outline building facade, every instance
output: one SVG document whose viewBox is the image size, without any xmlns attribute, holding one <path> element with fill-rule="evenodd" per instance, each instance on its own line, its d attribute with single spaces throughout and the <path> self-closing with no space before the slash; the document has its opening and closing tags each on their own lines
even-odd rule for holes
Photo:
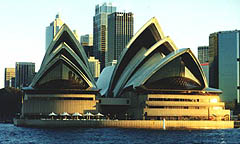
<svg viewBox="0 0 240 144">
<path fill-rule="evenodd" d="M 224 92 L 221 96 L 221 100 L 225 101 L 223 102 L 235 103 L 235 101 L 240 102 L 239 97 L 239 84 L 240 80 L 239 69 L 239 65 L 240 37 L 240 33 L 239 29 L 234 31 L 224 31 L 211 34 L 210 33 L 209 42 L 209 61 L 210 71 L 209 76 L 210 86 L 221 89 Z"/>
<path fill-rule="evenodd" d="M 209 62 L 209 86 L 215 88 L 219 88 L 218 83 L 218 74 L 219 76 L 218 69 L 218 60 L 219 62 L 218 57 L 219 57 L 218 52 L 218 34 L 216 33 L 212 33 L 211 35 L 210 33 L 209 40 L 209 49 L 208 54 L 209 52 L 209 60 L 208 58 Z"/>
<path fill-rule="evenodd" d="M 80 42 L 85 51 L 87 56 L 90 57 L 90 56 L 94 56 L 93 53 L 93 35 L 91 34 L 85 34 L 87 35 L 82 35 L 80 38 Z"/>
<path fill-rule="evenodd" d="M 201 63 L 201 67 L 202 67 L 204 73 L 208 83 L 209 83 L 209 63 Z"/>
<path fill-rule="evenodd" d="M 89 62 L 90 70 L 91 71 L 94 78 L 98 78 L 100 74 L 100 63 L 98 59 L 95 59 L 95 57 L 89 57 L 88 62 Z"/>
<path fill-rule="evenodd" d="M 4 76 L 5 80 L 4 85 L 5 89 L 7 87 L 15 87 L 15 68 L 5 68 L 5 78 Z"/>
<path fill-rule="evenodd" d="M 204 73 L 206 77 L 208 84 L 209 82 L 209 62 L 208 64 L 209 59 L 209 55 L 208 50 L 209 52 L 209 47 L 207 46 L 199 46 L 198 49 L 198 59 L 200 63 Z"/>
<path fill-rule="evenodd" d="M 93 44 L 94 46 L 93 51 L 95 58 L 99 59 L 99 60 L 101 64 L 101 71 L 105 66 L 105 65 L 107 62 L 104 60 L 107 59 L 108 44 L 107 37 L 108 39 L 107 33 L 108 35 L 107 29 L 108 31 L 108 15 L 114 12 L 116 12 L 116 7 L 114 6 L 110 3 L 109 4 L 105 3 L 101 5 L 96 5 L 95 10 L 95 15 L 93 18 Z"/>
<path fill-rule="evenodd" d="M 61 19 L 59 14 L 57 14 L 55 19 L 51 24 L 50 22 L 50 26 L 46 27 L 45 47 L 46 51 L 47 50 L 54 37 L 57 33 L 61 27 L 64 23 Z"/>
<path fill-rule="evenodd" d="M 130 39 L 132 38 L 133 34 L 133 26 L 134 22 L 133 13 L 114 12 L 114 13 L 108 15 L 108 52 L 107 50 L 108 55 L 107 59 L 105 59 L 107 62 L 107 66 L 110 66 L 113 61 L 118 59 L 119 58 L 122 51 L 126 46 Z"/>
<path fill-rule="evenodd" d="M 32 81 L 35 74 L 35 63 L 29 62 L 16 62 L 15 71 L 15 87 L 21 89 L 21 88 L 29 86 Z"/>
<path fill-rule="evenodd" d="M 209 54 L 208 53 L 208 46 L 199 46 L 198 49 L 198 58 L 201 64 L 203 63 L 207 63 L 208 61 Z"/>
</svg>

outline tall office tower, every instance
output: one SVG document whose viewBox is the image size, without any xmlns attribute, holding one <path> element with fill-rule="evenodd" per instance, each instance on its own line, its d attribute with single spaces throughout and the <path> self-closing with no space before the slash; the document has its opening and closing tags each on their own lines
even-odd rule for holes
<svg viewBox="0 0 240 144">
<path fill-rule="evenodd" d="M 240 33 L 239 29 L 234 31 L 224 31 L 210 34 L 209 39 L 209 64 L 210 68 L 209 75 L 209 82 L 211 87 L 220 88 L 223 92 L 222 96 L 221 94 L 221 99 L 225 102 L 234 102 L 237 100 L 238 104 L 240 102 L 239 98 L 240 94 L 239 95 L 240 83 L 240 74 L 239 76 L 240 70 L 239 71 L 240 65 L 239 64 L 240 58 Z"/>
<path fill-rule="evenodd" d="M 207 62 L 209 62 L 208 58 L 209 60 L 209 55 L 208 50 L 209 52 L 209 47 L 207 46 L 199 46 L 198 49 L 198 58 L 199 60 L 204 73 L 205 73 L 206 78 L 209 84 L 209 63 Z"/>
<path fill-rule="evenodd" d="M 100 74 L 100 63 L 98 59 L 95 59 L 95 57 L 91 57 L 91 55 L 88 60 L 89 61 L 90 69 L 94 78 L 98 78 Z"/>
<path fill-rule="evenodd" d="M 60 18 L 60 16 L 61 15 L 57 14 L 55 19 L 51 24 L 50 22 L 50 26 L 46 27 L 46 34 L 45 45 L 45 49 L 47 50 L 54 37 L 57 33 L 61 27 L 64 23 Z"/>
<path fill-rule="evenodd" d="M 114 12 L 116 12 L 116 7 L 112 6 L 112 5 L 110 2 L 109 4 L 105 3 L 100 6 L 101 5 L 96 5 L 95 10 L 95 15 L 93 18 L 93 47 L 94 45 L 93 51 L 94 55 L 101 63 L 101 71 L 105 66 L 105 60 L 107 56 L 107 50 L 108 52 L 107 44 L 108 46 L 107 37 L 107 33 L 108 25 L 107 27 L 108 21 L 108 15 Z"/>
<path fill-rule="evenodd" d="M 209 56 L 209 60 L 208 58 L 209 62 L 209 86 L 215 88 L 219 88 L 218 85 L 218 60 L 219 62 L 218 58 L 219 54 L 218 56 L 218 33 L 212 33 L 211 35 L 210 33 L 209 40 L 209 52 L 208 50 Z"/>
<path fill-rule="evenodd" d="M 15 74 L 15 68 L 5 68 L 5 87 L 4 85 L 5 89 L 7 87 L 13 87 L 16 85 L 12 82 L 14 82 Z"/>
<path fill-rule="evenodd" d="M 203 63 L 207 63 L 208 61 L 208 55 L 209 57 L 208 52 L 209 47 L 207 46 L 199 46 L 198 49 L 198 58 L 201 64 Z"/>
<path fill-rule="evenodd" d="M 15 87 L 21 89 L 21 88 L 29 86 L 29 85 L 32 81 L 33 78 L 35 74 L 35 63 L 29 62 L 16 62 L 15 75 L 16 76 L 15 81 Z"/>
<path fill-rule="evenodd" d="M 87 35 L 82 35 L 80 38 L 80 42 L 84 49 L 88 57 L 93 56 L 94 56 L 93 53 L 93 35 L 91 34 L 85 34 Z"/>
<path fill-rule="evenodd" d="M 133 24 L 134 22 L 133 13 L 132 13 L 114 12 L 116 13 L 109 14 L 108 17 L 108 52 L 107 50 L 108 56 L 106 60 L 107 62 L 108 67 L 113 61 L 114 60 L 118 60 L 122 51 L 126 46 L 130 39 L 132 38 L 133 34 Z"/>
</svg>

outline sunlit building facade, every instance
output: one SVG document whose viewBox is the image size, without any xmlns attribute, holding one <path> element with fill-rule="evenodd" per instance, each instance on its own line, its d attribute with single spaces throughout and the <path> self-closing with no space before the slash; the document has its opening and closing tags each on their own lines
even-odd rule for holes
<svg viewBox="0 0 240 144">
<path fill-rule="evenodd" d="M 98 78 L 100 74 L 100 63 L 98 59 L 95 59 L 95 57 L 89 57 L 88 61 L 89 63 L 90 69 L 94 78 Z"/>
<path fill-rule="evenodd" d="M 210 65 L 209 76 L 210 86 L 221 89 L 223 92 L 220 97 L 225 102 L 231 103 L 235 103 L 236 101 L 239 103 L 240 94 L 239 87 L 240 78 L 239 71 L 239 65 L 240 37 L 240 33 L 239 29 L 234 31 L 223 31 L 210 34 L 209 39 L 209 67 Z"/>
<path fill-rule="evenodd" d="M 15 68 L 5 68 L 5 75 L 4 80 L 5 78 L 4 82 L 5 80 L 4 84 L 5 89 L 7 87 L 15 87 Z"/>
</svg>

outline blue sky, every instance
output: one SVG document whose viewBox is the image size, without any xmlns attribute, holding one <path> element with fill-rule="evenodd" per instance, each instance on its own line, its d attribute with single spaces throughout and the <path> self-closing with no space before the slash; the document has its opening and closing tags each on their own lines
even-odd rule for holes
<svg viewBox="0 0 240 144">
<path fill-rule="evenodd" d="M 197 46 L 208 45 L 208 37 L 210 33 L 220 31 L 240 29 L 240 0 L 146 0 L 74 0 L 0 0 L 0 42 L 1 46 L 0 59 L 0 88 L 4 87 L 4 68 L 9 67 L 14 67 L 16 62 L 36 62 L 36 72 L 39 68 L 45 53 L 45 28 L 55 19 L 55 15 L 59 12 L 63 21 L 72 29 L 76 29 L 80 35 L 91 33 L 93 33 L 93 19 L 95 7 L 96 4 L 101 4 L 104 2 L 111 2 L 117 7 L 117 11 L 134 12 L 134 33 L 146 22 L 152 17 L 156 17 L 160 24 L 165 35 L 170 36 L 177 46 L 179 48 L 191 48 L 194 53 L 197 54 Z"/>
</svg>

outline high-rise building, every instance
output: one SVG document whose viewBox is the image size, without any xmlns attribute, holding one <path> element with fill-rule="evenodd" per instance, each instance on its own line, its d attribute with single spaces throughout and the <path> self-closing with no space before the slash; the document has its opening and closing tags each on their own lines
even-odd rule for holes
<svg viewBox="0 0 240 144">
<path fill-rule="evenodd" d="M 32 81 L 33 78 L 35 74 L 35 63 L 29 62 L 16 62 L 15 75 L 16 76 L 15 81 L 15 87 L 21 89 L 21 88 L 29 86 L 29 85 Z"/>
<path fill-rule="evenodd" d="M 240 74 L 239 76 L 240 71 L 240 67 L 239 63 L 240 57 L 240 33 L 239 29 L 234 31 L 226 31 L 218 32 L 210 34 L 209 39 L 209 82 L 211 87 L 222 89 L 223 93 L 220 98 L 225 102 L 234 102 L 237 100 L 238 104 L 240 101 L 240 96 L 239 92 L 240 86 Z"/>
<path fill-rule="evenodd" d="M 216 33 L 212 33 L 211 35 L 210 33 L 209 40 L 209 52 L 208 50 L 209 58 L 209 86 L 215 88 L 219 88 L 218 85 L 218 55 L 219 57 L 218 52 L 218 34 Z"/>
<path fill-rule="evenodd" d="M 108 67 L 113 61 L 114 60 L 118 60 L 122 51 L 126 46 L 130 39 L 132 38 L 133 34 L 133 24 L 134 22 L 133 13 L 114 12 L 114 13 L 108 15 L 108 52 L 107 50 L 108 56 L 106 60 Z"/>
<path fill-rule="evenodd" d="M 209 55 L 208 50 L 209 52 L 209 47 L 207 46 L 199 46 L 198 49 L 198 58 L 204 73 L 205 73 L 206 78 L 209 84 L 209 62 L 208 64 L 209 59 Z"/>
<path fill-rule="evenodd" d="M 116 7 L 112 6 L 112 5 L 110 2 L 109 4 L 105 3 L 100 6 L 101 5 L 96 5 L 95 10 L 95 15 L 93 18 L 93 44 L 94 46 L 93 51 L 94 55 L 101 63 L 101 71 L 105 66 L 105 60 L 107 56 L 107 52 L 108 50 L 107 46 L 108 44 L 107 40 L 108 20 L 108 15 L 114 12 L 116 12 Z"/>
<path fill-rule="evenodd" d="M 208 53 L 208 48 L 209 50 L 208 46 L 199 46 L 198 49 L 198 58 L 201 64 L 203 63 L 207 63 L 208 61 L 209 54 Z"/>
<path fill-rule="evenodd" d="M 82 35 L 80 39 L 80 42 L 86 53 L 88 57 L 93 56 L 94 56 L 93 53 L 93 35 L 91 34 L 85 34 L 87 35 Z"/>
<path fill-rule="evenodd" d="M 89 60 L 90 71 L 91 71 L 94 78 L 98 78 L 100 74 L 100 63 L 98 59 L 95 59 L 95 57 L 89 57 L 88 62 Z"/>
<path fill-rule="evenodd" d="M 5 68 L 5 86 L 3 87 L 14 87 L 15 86 L 14 82 L 15 76 L 15 68 Z"/>
<path fill-rule="evenodd" d="M 46 27 L 46 34 L 45 45 L 45 49 L 47 50 L 54 37 L 57 33 L 61 27 L 64 23 L 60 18 L 60 16 L 61 15 L 57 14 L 55 19 L 51 24 L 50 22 L 50 26 Z"/>
</svg>

